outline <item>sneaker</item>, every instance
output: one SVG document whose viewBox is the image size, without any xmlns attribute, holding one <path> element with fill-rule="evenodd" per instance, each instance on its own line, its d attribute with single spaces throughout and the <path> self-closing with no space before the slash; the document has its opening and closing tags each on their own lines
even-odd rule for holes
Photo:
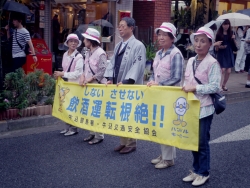
<svg viewBox="0 0 250 188">
<path fill-rule="evenodd" d="M 201 176 L 199 174 L 193 182 L 192 185 L 195 186 L 199 186 L 205 184 L 208 179 L 209 179 L 209 175 L 207 176 Z"/>
<path fill-rule="evenodd" d="M 64 134 L 68 132 L 68 131 L 69 130 L 65 129 L 61 131 L 60 134 Z"/>
<path fill-rule="evenodd" d="M 152 165 L 153 164 L 156 164 L 160 162 L 162 160 L 162 156 L 161 155 L 156 158 L 151 160 Z"/>
<path fill-rule="evenodd" d="M 174 164 L 174 160 L 162 160 L 154 166 L 156 167 L 154 168 L 161 169 L 162 169 L 173 166 Z"/>
<path fill-rule="evenodd" d="M 246 88 L 250 88 L 250 85 L 246 84 L 245 87 Z"/>
<path fill-rule="evenodd" d="M 198 175 L 190 170 L 190 174 L 184 178 L 183 179 L 184 182 L 191 182 L 195 180 Z"/>
<path fill-rule="evenodd" d="M 72 131 L 70 130 L 63 135 L 65 136 L 69 136 L 77 134 L 79 132 Z"/>
</svg>

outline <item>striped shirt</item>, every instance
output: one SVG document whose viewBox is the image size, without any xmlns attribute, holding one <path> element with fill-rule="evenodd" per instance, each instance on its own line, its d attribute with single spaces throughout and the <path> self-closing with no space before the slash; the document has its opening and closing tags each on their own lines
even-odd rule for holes
<svg viewBox="0 0 250 188">
<path fill-rule="evenodd" d="M 171 61 L 171 66 L 170 71 L 171 69 L 170 77 L 167 79 L 160 82 L 159 81 L 159 85 L 166 86 L 173 86 L 177 84 L 177 83 L 181 81 L 183 70 L 183 59 L 182 57 L 178 52 L 173 58 Z M 163 48 L 158 54 L 160 57 L 160 59 L 164 58 L 167 54 L 168 56 L 174 48 L 176 46 L 172 45 L 164 54 L 163 52 Z M 149 80 L 154 80 L 154 74 L 153 72 Z"/>
<path fill-rule="evenodd" d="M 31 40 L 30 35 L 27 29 L 23 28 L 15 30 L 14 30 L 13 34 L 12 49 L 12 56 L 13 58 L 20 57 L 24 57 L 27 55 L 24 52 L 24 46 L 25 48 L 26 43 Z M 20 47 L 17 42 L 18 41 L 19 43 L 23 48 L 20 48 Z"/>
</svg>

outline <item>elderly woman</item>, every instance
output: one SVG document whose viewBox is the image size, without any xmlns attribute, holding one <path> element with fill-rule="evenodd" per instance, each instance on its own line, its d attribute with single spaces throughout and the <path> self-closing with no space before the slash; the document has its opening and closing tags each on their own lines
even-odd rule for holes
<svg viewBox="0 0 250 188">
<path fill-rule="evenodd" d="M 192 182 L 192 185 L 195 186 L 203 185 L 209 178 L 210 162 L 210 150 L 209 146 L 210 134 L 210 128 L 212 123 L 213 115 L 215 110 L 211 98 L 209 94 L 215 93 L 220 90 L 221 72 L 220 66 L 216 59 L 215 59 L 208 53 L 210 47 L 214 42 L 214 35 L 213 31 L 209 28 L 201 27 L 197 32 L 192 34 L 190 37 L 195 49 L 195 52 L 198 54 L 194 57 L 189 59 L 187 65 L 185 73 L 185 79 L 183 89 L 186 92 L 194 92 L 195 96 L 200 100 L 199 130 L 199 140 L 198 151 L 193 151 L 193 170 L 187 177 L 183 178 L 183 182 Z M 201 84 L 200 84 L 195 80 L 199 80 Z"/>
<path fill-rule="evenodd" d="M 85 47 L 86 47 L 91 51 L 87 51 L 86 54 L 84 65 L 84 72 L 81 77 L 79 84 L 82 85 L 86 85 L 87 83 L 92 84 L 106 83 L 106 80 L 103 75 L 104 75 L 107 65 L 107 57 L 105 52 L 100 46 L 100 34 L 97 30 L 92 28 L 88 28 L 84 34 L 83 33 Z M 85 142 L 89 141 L 89 144 L 97 144 L 102 142 L 104 138 L 104 134 L 95 132 L 90 132 L 88 137 L 84 139 Z"/>
<path fill-rule="evenodd" d="M 69 34 L 66 41 L 65 41 L 64 45 L 68 47 L 69 49 L 64 53 L 62 63 L 63 71 L 55 71 L 54 74 L 55 77 L 63 77 L 64 80 L 66 80 L 70 82 L 79 82 L 79 79 L 83 71 L 83 59 L 82 55 L 78 52 L 76 48 L 80 46 L 82 42 L 81 42 L 76 34 Z M 59 133 L 66 135 L 64 136 L 69 136 L 77 134 L 77 128 L 69 124 L 66 124 L 66 128 Z"/>
<path fill-rule="evenodd" d="M 173 44 L 176 40 L 176 29 L 174 25 L 170 23 L 164 22 L 159 28 L 155 29 L 155 33 L 156 33 L 158 38 L 159 44 L 162 49 L 158 51 L 154 60 L 153 67 L 153 73 L 147 86 L 161 85 L 159 86 L 180 86 L 183 70 L 183 65 L 184 59 L 179 49 Z M 174 165 L 174 159 L 176 156 L 176 152 L 175 147 L 166 145 L 161 145 L 161 155 L 155 159 L 154 158 L 150 163 L 155 164 L 155 168 L 160 169 L 166 168 Z"/>
</svg>

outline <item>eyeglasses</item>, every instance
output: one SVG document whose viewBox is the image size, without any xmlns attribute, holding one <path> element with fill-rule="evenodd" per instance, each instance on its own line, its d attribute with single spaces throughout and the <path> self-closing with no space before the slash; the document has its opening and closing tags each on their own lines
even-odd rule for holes
<svg viewBox="0 0 250 188">
<path fill-rule="evenodd" d="M 123 29 L 127 27 L 124 25 L 120 25 L 116 28 L 121 29 L 119 28 Z"/>
</svg>

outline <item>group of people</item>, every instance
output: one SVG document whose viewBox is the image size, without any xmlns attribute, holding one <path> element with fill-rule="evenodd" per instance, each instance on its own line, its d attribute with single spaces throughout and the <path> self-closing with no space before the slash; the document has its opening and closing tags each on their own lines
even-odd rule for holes
<svg viewBox="0 0 250 188">
<path fill-rule="evenodd" d="M 212 51 L 215 52 L 217 59 L 222 69 L 222 75 L 221 89 L 224 91 L 228 91 L 228 87 L 227 89 L 226 85 L 233 67 L 236 73 L 243 73 L 248 72 L 248 78 L 247 82 L 245 86 L 246 88 L 250 88 L 250 75 L 249 68 L 250 62 L 249 55 L 249 47 L 250 31 L 249 26 L 240 26 L 236 28 L 232 28 L 230 21 L 226 19 L 217 31 L 215 41 L 216 41 L 212 47 Z M 234 53 L 236 53 L 236 58 L 234 57 Z M 216 31 L 216 28 L 212 30 Z M 214 25 L 209 28 L 212 28 L 215 24 Z"/>
<path fill-rule="evenodd" d="M 174 25 L 164 21 L 161 26 L 155 29 L 159 44 L 161 49 L 157 52 L 153 63 L 153 73 L 147 85 L 148 87 L 159 86 L 182 86 L 182 90 L 186 92 L 193 92 L 200 101 L 199 132 L 199 140 L 198 151 L 193 151 L 193 170 L 182 180 L 185 182 L 192 182 L 192 186 L 198 186 L 203 184 L 209 179 L 210 163 L 210 151 L 209 147 L 210 133 L 210 128 L 212 123 L 214 111 L 215 111 L 211 98 L 209 94 L 219 92 L 221 88 L 221 83 L 222 71 L 227 72 L 221 68 L 219 62 L 209 53 L 210 47 L 216 44 L 219 49 L 225 48 L 221 42 L 217 45 L 215 42 L 215 37 L 214 33 L 210 28 L 202 27 L 190 36 L 191 41 L 197 55 L 189 59 L 186 68 L 184 76 L 184 83 L 182 84 L 184 68 L 184 59 L 182 53 L 174 44 L 176 41 L 176 29 Z M 97 83 L 105 85 L 116 84 L 118 88 L 120 84 L 143 84 L 143 77 L 146 60 L 146 50 L 144 45 L 134 37 L 133 32 L 135 25 L 135 19 L 128 17 L 124 17 L 120 22 L 118 28 L 122 41 L 117 44 L 114 50 L 114 55 L 108 64 L 106 54 L 100 46 L 100 34 L 97 30 L 90 28 L 83 34 L 85 46 L 89 49 L 84 60 L 81 54 L 77 52 L 76 48 L 82 43 L 75 34 L 69 34 L 64 44 L 70 48 L 64 53 L 63 60 L 63 72 L 55 71 L 55 77 L 62 77 L 74 82 L 78 83 L 83 87 L 87 84 Z M 167 145 L 161 145 L 161 154 L 150 162 L 158 169 L 167 168 L 174 165 L 174 160 L 176 156 L 176 151 L 175 147 Z M 136 150 L 136 139 L 121 137 L 119 145 L 113 150 L 122 154 L 130 153 Z M 92 132 L 83 140 L 89 142 L 89 144 L 97 144 L 103 141 L 104 137 L 103 133 L 97 133 Z M 67 124 L 66 128 L 59 133 L 69 136 L 77 134 L 77 128 Z M 200 84 L 196 81 L 200 79 Z M 225 84 L 223 85 L 225 90 Z"/>
</svg>

